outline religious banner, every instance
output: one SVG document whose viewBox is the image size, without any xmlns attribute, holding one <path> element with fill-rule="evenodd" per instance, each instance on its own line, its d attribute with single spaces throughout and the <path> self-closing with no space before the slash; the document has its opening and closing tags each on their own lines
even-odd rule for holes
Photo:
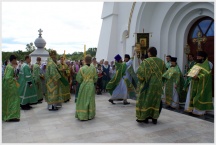
<svg viewBox="0 0 216 145">
<path fill-rule="evenodd" d="M 141 55 L 143 55 L 147 54 L 147 50 L 149 47 L 149 33 L 137 33 L 137 38 L 136 43 L 140 44 L 140 47 Z"/>
</svg>

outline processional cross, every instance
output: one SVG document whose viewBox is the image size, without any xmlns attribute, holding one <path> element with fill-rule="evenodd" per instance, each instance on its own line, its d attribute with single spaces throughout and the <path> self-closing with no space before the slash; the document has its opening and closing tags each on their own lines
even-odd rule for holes
<svg viewBox="0 0 216 145">
<path fill-rule="evenodd" d="M 41 37 L 43 30 L 39 29 L 38 31 L 39 33 L 39 37 Z"/>
<path fill-rule="evenodd" d="M 197 51 L 202 51 L 201 45 L 202 41 L 204 44 L 207 40 L 207 37 L 205 36 L 202 37 L 202 34 L 199 30 L 197 34 L 198 37 L 193 39 L 193 42 L 198 44 L 198 48 Z"/>
</svg>

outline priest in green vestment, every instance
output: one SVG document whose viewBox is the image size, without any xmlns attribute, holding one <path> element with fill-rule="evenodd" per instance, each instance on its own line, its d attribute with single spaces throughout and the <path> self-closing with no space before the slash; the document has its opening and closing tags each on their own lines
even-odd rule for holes
<svg viewBox="0 0 216 145">
<path fill-rule="evenodd" d="M 32 108 L 30 105 L 32 104 L 36 104 L 38 101 L 37 93 L 36 88 L 32 74 L 31 70 L 29 66 L 30 62 L 31 62 L 31 58 L 30 56 L 26 56 L 25 58 L 25 62 L 22 65 L 19 73 L 19 77 L 18 81 L 20 85 L 19 89 L 19 93 L 21 100 L 20 105 L 21 103 L 21 108 L 24 110 L 28 110 Z"/>
<path fill-rule="evenodd" d="M 60 58 L 60 63 L 57 64 L 59 70 L 63 78 L 64 76 L 65 80 L 68 80 L 68 78 L 70 75 L 70 71 L 68 65 L 64 62 L 64 58 L 62 55 Z M 68 81 L 67 83 L 69 84 L 65 86 L 62 82 L 60 82 L 60 86 L 59 86 L 61 90 L 62 96 L 64 100 L 65 103 L 69 101 L 71 97 L 70 94 L 70 86 Z"/>
<path fill-rule="evenodd" d="M 206 52 L 202 51 L 198 51 L 197 54 L 197 62 L 190 70 L 188 75 L 192 76 L 190 78 L 189 76 L 186 86 L 189 86 L 185 106 L 185 110 L 186 112 L 190 112 L 197 115 L 203 115 L 207 112 L 205 111 L 211 111 L 215 108 L 213 108 L 212 83 L 212 72 L 211 74 L 212 65 L 208 60 Z"/>
<path fill-rule="evenodd" d="M 79 71 L 76 76 L 76 79 L 80 85 L 78 96 L 76 104 L 76 110 L 75 117 L 79 119 L 80 120 L 90 120 L 94 118 L 96 113 L 95 96 L 95 88 L 94 84 L 97 81 L 98 77 L 96 69 L 93 65 L 90 65 L 92 60 L 91 56 L 87 55 L 85 58 L 85 65 L 79 69 Z"/>
<path fill-rule="evenodd" d="M 64 102 L 64 99 L 63 99 L 61 90 L 59 86 L 60 86 L 60 83 L 61 75 L 58 69 L 57 64 L 57 54 L 55 50 L 51 50 L 49 54 L 50 56 L 47 61 L 46 71 L 45 80 L 47 88 L 47 91 L 46 100 L 48 104 L 48 110 L 50 111 L 54 111 L 58 110 L 58 108 L 57 104 Z"/>
<path fill-rule="evenodd" d="M 17 60 L 15 55 L 11 55 L 10 58 L 10 64 L 7 65 L 5 70 L 2 82 L 2 120 L 5 121 L 9 121 L 7 122 L 13 121 L 15 122 L 20 121 L 20 98 L 18 93 L 18 89 L 19 85 L 17 81 L 17 80 L 13 65 L 14 67 L 15 65 Z"/>
<path fill-rule="evenodd" d="M 40 67 L 41 63 L 41 57 L 37 57 L 36 61 L 37 61 L 35 65 L 34 63 L 33 70 L 33 76 L 35 83 L 37 92 L 38 102 L 38 103 L 42 103 L 43 97 L 42 83 L 41 79 L 43 76 L 41 73 Z"/>
<path fill-rule="evenodd" d="M 137 71 L 137 75 L 138 79 L 140 82 L 140 89 L 136 104 L 136 115 L 137 119 L 136 121 L 141 123 L 142 122 L 148 123 L 148 119 L 152 119 L 153 124 L 157 124 L 157 120 L 159 116 L 162 106 L 162 104 L 161 97 L 163 93 L 163 88 L 162 90 L 163 85 L 162 78 L 162 74 L 166 71 L 166 67 L 164 63 L 164 61 L 159 58 L 156 57 L 157 53 L 157 51 L 155 47 L 150 47 L 148 50 L 148 58 L 143 61 L 139 67 Z"/>
<path fill-rule="evenodd" d="M 163 77 L 164 83 L 164 88 L 165 92 L 162 99 L 163 101 L 167 106 L 168 107 L 177 108 L 178 110 L 179 106 L 179 102 L 185 102 L 185 94 L 183 90 L 184 83 L 184 79 L 180 69 L 178 65 L 177 64 L 177 58 L 175 57 L 171 57 L 171 65 L 169 69 L 164 73 L 162 77 Z"/>
<path fill-rule="evenodd" d="M 131 103 L 126 100 L 131 96 L 135 96 L 135 90 L 133 86 L 128 79 L 128 78 L 126 75 L 127 69 L 131 66 L 133 58 L 129 61 L 127 62 L 122 62 L 122 59 L 120 55 L 118 54 L 114 57 L 115 59 L 115 61 L 116 73 L 112 79 L 109 82 L 106 87 L 106 88 L 112 96 L 108 101 L 112 103 L 113 104 L 115 104 L 114 101 L 123 100 L 123 104 L 126 105 L 130 104 Z M 133 57 L 135 54 L 134 52 L 134 54 Z"/>
</svg>

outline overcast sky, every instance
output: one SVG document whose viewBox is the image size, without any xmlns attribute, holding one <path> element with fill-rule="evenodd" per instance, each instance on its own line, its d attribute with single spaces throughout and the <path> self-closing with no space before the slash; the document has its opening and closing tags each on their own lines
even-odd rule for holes
<svg viewBox="0 0 216 145">
<path fill-rule="evenodd" d="M 87 48 L 93 47 L 97 47 L 98 43 L 99 37 L 102 21 L 101 16 L 102 12 L 103 2 L 2 2 L 2 51 L 10 51 L 21 50 L 25 51 L 26 45 L 31 42 L 35 43 L 34 42 L 38 35 L 38 30 L 41 28 L 43 31 L 42 36 L 46 42 L 46 48 L 51 48 L 57 50 L 58 53 L 61 54 L 65 51 L 68 53 L 72 53 L 75 51 L 83 51 L 85 43 Z"/>
</svg>

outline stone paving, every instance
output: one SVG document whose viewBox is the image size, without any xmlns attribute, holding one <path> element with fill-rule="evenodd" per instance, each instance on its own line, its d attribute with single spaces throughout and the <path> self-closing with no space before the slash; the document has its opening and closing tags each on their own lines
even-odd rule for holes
<svg viewBox="0 0 216 145">
<path fill-rule="evenodd" d="M 149 124 L 140 124 L 136 122 L 135 111 L 135 100 L 128 100 L 132 103 L 129 105 L 123 105 L 121 101 L 114 105 L 113 105 L 107 101 L 110 97 L 106 92 L 102 95 L 96 95 L 96 116 L 93 120 L 87 121 L 80 121 L 75 118 L 75 110 L 74 95 L 72 95 L 71 101 L 63 104 L 63 106 L 59 111 L 47 111 L 47 105 L 44 101 L 42 104 L 34 105 L 31 110 L 21 111 L 21 121 L 16 123 L 8 122 L 2 122 L 2 142 L 5 143 L 214 143 L 214 123 L 165 109 L 163 109 L 156 125 L 150 121 Z"/>
</svg>

